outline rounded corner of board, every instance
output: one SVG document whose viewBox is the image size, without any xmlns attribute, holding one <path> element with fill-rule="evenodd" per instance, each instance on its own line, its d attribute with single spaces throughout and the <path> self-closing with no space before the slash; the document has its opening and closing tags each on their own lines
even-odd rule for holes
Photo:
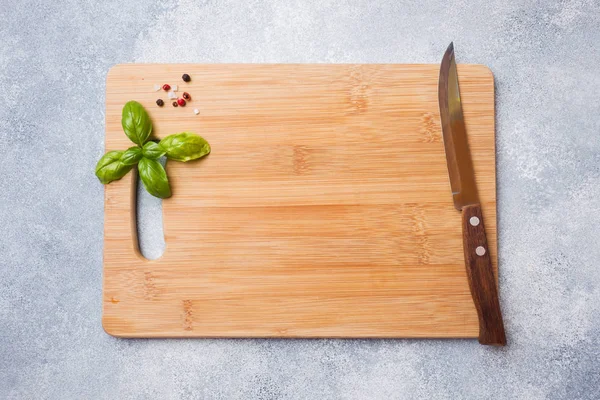
<svg viewBox="0 0 600 400">
<path fill-rule="evenodd" d="M 111 318 L 107 316 L 105 311 L 104 311 L 101 322 L 102 327 L 105 333 L 110 336 L 117 338 L 126 338 L 130 337 L 115 324 L 113 322 Z"/>
<path fill-rule="evenodd" d="M 481 72 L 484 77 L 488 79 L 492 82 L 492 85 L 494 82 L 494 74 L 490 67 L 486 65 L 482 64 L 475 64 L 475 65 Z"/>
<path fill-rule="evenodd" d="M 110 67 L 109 68 L 106 74 L 106 82 L 109 82 L 114 76 L 119 74 L 120 70 L 121 70 L 126 67 L 127 64 L 121 63 L 117 64 L 115 64 Z"/>
</svg>

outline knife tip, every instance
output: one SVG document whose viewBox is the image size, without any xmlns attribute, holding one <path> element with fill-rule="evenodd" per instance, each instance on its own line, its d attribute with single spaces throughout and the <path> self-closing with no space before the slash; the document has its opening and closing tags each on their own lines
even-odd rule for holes
<svg viewBox="0 0 600 400">
<path fill-rule="evenodd" d="M 454 58 L 454 47 L 453 42 L 451 42 L 448 47 L 444 54 L 444 56 L 442 60 L 442 64 L 445 60 L 449 60 L 448 61 Z"/>
</svg>

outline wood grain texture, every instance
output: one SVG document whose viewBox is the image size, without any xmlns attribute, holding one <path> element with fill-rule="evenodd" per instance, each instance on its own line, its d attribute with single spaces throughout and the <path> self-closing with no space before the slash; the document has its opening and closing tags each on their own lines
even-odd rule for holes
<svg viewBox="0 0 600 400">
<path fill-rule="evenodd" d="M 465 206 L 462 210 L 464 254 L 467 276 L 472 296 L 479 320 L 479 343 L 487 345 L 506 346 L 506 339 L 502 315 L 499 302 L 497 286 L 486 237 L 485 225 L 480 204 Z"/>
<path fill-rule="evenodd" d="M 104 286 L 103 325 L 108 334 L 125 337 L 478 337 L 478 320 L 466 277 L 462 243 L 461 217 L 453 207 L 441 134 L 437 96 L 439 65 L 129 65 L 114 66 L 107 76 L 106 150 L 124 149 L 131 146 L 120 125 L 121 108 L 129 99 L 141 102 L 152 116 L 156 138 L 191 129 L 211 142 L 212 154 L 192 163 L 166 163 L 174 195 L 163 202 L 166 251 L 161 259 L 149 262 L 139 254 L 135 232 L 134 173 L 105 188 Z M 493 74 L 484 65 L 459 65 L 459 73 L 465 118 L 485 219 L 492 263 L 496 270 L 496 219 Z M 176 83 L 193 96 L 187 107 L 155 106 L 156 98 L 167 94 L 152 91 L 154 83 Z M 193 76 L 189 85 L 179 79 L 184 72 Z"/>
</svg>

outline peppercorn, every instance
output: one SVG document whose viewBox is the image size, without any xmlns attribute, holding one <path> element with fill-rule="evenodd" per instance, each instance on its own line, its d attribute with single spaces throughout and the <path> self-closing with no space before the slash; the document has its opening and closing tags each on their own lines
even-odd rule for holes
<svg viewBox="0 0 600 400">
<path fill-rule="evenodd" d="M 182 98 L 179 98 L 177 101 L 177 104 L 178 102 L 179 106 L 183 106 L 182 107 L 186 105 L 186 101 Z"/>
<path fill-rule="evenodd" d="M 188 101 L 192 98 L 191 97 L 189 94 L 190 93 L 184 92 L 182 96 L 183 98 L 184 99 Z"/>
<path fill-rule="evenodd" d="M 174 106 L 172 107 L 178 107 L 178 102 L 177 101 L 173 101 L 172 105 Z"/>
<path fill-rule="evenodd" d="M 162 99 L 158 99 L 157 101 L 156 99 L 156 104 L 160 107 L 162 107 L 164 105 L 164 101 Z"/>
<path fill-rule="evenodd" d="M 186 82 L 190 82 L 191 80 L 191 79 L 190 75 L 186 74 L 183 74 L 182 76 L 182 80 Z"/>
<path fill-rule="evenodd" d="M 168 84 L 164 84 L 162 87 L 163 90 L 165 91 L 169 91 L 171 88 L 172 87 Z"/>
</svg>

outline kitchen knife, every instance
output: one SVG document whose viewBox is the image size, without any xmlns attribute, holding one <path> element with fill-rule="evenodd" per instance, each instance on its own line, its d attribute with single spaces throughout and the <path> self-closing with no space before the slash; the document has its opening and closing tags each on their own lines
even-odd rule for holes
<svg viewBox="0 0 600 400">
<path fill-rule="evenodd" d="M 468 282 L 479 320 L 479 340 L 481 344 L 502 346 L 506 344 L 506 339 L 495 279 L 485 232 L 481 207 L 478 195 L 460 98 L 459 85 L 454 53 L 453 43 L 451 43 L 444 54 L 440 69 L 438 94 L 443 138 L 452 193 L 455 208 L 462 212 L 463 248 Z"/>
</svg>

